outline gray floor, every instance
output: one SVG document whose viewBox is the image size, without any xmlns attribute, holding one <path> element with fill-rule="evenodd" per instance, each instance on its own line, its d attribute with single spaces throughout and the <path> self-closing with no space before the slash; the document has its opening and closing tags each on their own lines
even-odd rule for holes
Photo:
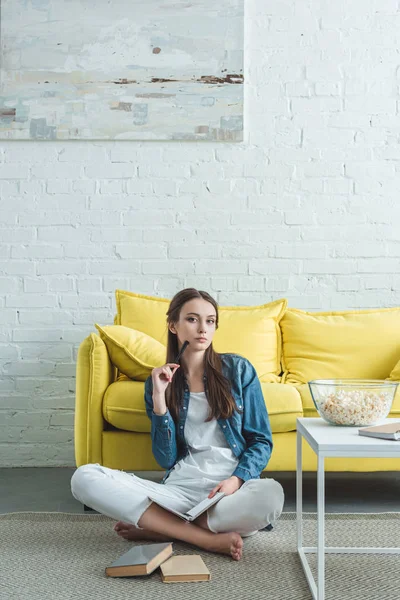
<svg viewBox="0 0 400 600">
<path fill-rule="evenodd" d="M 0 513 L 27 511 L 84 513 L 83 506 L 72 497 L 70 490 L 70 480 L 75 468 L 3 468 L 0 472 Z M 326 473 L 326 512 L 400 512 L 400 472 L 385 472 L 381 473 Z M 272 472 L 267 474 L 282 483 L 285 493 L 285 511 L 295 511 L 296 478 L 294 472 Z M 303 505 L 306 512 L 316 512 L 316 473 L 305 473 L 303 480 Z M 137 475 L 158 481 L 162 475 L 160 472 L 142 472 Z"/>
</svg>

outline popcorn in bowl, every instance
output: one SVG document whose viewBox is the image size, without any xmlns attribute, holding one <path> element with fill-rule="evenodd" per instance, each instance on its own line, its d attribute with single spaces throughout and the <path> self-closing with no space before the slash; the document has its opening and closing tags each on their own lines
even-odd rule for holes
<svg viewBox="0 0 400 600">
<path fill-rule="evenodd" d="M 314 404 L 321 417 L 331 424 L 350 426 L 364 426 L 373 425 L 386 418 L 390 411 L 398 383 L 384 380 L 370 380 L 333 379 L 329 380 L 313 380 L 308 383 Z"/>
</svg>

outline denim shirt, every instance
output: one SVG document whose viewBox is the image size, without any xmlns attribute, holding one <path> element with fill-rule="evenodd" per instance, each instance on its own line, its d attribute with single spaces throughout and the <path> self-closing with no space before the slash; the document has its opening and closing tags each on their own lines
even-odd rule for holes
<svg viewBox="0 0 400 600">
<path fill-rule="evenodd" d="M 236 468 L 232 474 L 240 478 L 244 481 L 258 478 L 270 459 L 273 445 L 269 419 L 259 380 L 252 364 L 246 358 L 230 353 L 220 354 L 222 361 L 222 372 L 231 381 L 231 391 L 237 407 L 241 412 L 235 411 L 229 419 L 218 418 L 218 422 L 229 446 L 239 462 Z M 161 467 L 167 470 L 162 482 L 166 480 L 174 465 L 188 454 L 188 449 L 184 436 L 185 423 L 188 410 L 190 391 L 185 377 L 184 393 L 177 424 L 173 420 L 169 410 L 163 415 L 154 415 L 152 394 L 153 390 L 152 379 L 150 375 L 145 383 L 145 397 L 146 411 L 151 423 L 152 450 L 156 460 Z M 203 375 L 205 390 L 207 395 L 207 378 Z"/>
</svg>

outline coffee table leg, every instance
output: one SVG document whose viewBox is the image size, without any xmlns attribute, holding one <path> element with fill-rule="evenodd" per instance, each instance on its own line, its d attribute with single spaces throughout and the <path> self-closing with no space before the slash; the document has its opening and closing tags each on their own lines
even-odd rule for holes
<svg viewBox="0 0 400 600">
<path fill-rule="evenodd" d="M 297 458 L 296 473 L 296 508 L 297 516 L 296 514 L 297 524 L 297 545 L 298 553 L 302 548 L 303 544 L 302 525 L 302 436 L 298 430 L 297 432 L 297 449 L 296 454 Z"/>
<path fill-rule="evenodd" d="M 324 459 L 325 458 L 318 455 L 317 478 L 317 554 L 318 576 L 318 600 L 324 600 L 325 596 L 325 572 L 325 542 L 324 538 L 325 514 L 325 502 Z"/>
<path fill-rule="evenodd" d="M 317 471 L 317 545 L 313 547 L 303 547 L 303 525 L 302 486 L 302 444 L 303 436 L 297 428 L 296 467 L 296 508 L 297 530 L 297 547 L 299 556 L 313 599 L 314 600 L 324 600 L 325 596 L 324 573 L 325 550 L 324 539 L 324 521 L 325 517 L 324 494 L 324 458 L 317 453 L 318 464 Z M 307 558 L 308 553 L 313 553 L 317 555 L 317 561 L 318 575 L 315 580 Z"/>
</svg>

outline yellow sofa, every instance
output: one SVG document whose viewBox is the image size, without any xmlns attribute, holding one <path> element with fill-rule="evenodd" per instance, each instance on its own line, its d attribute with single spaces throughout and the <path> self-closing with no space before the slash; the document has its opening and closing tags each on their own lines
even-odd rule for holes
<svg viewBox="0 0 400 600">
<path fill-rule="evenodd" d="M 312 379 L 327 378 L 359 378 L 400 380 L 400 307 L 380 309 L 312 313 L 288 308 L 285 298 L 261 306 L 251 307 L 220 307 L 220 318 L 213 344 L 217 352 L 235 352 L 248 358 L 257 369 L 271 423 L 274 447 L 267 471 L 293 471 L 296 467 L 296 418 L 301 417 L 318 417 L 306 382 Z M 117 290 L 117 313 L 113 326 L 98 327 L 99 334 L 92 333 L 80 344 L 77 363 L 75 426 L 75 457 L 77 466 L 89 463 L 98 463 L 111 468 L 133 471 L 162 470 L 151 453 L 150 422 L 144 410 L 144 381 L 154 367 L 164 363 L 167 328 L 164 318 L 170 300 Z M 356 459 L 326 459 L 326 471 L 400 471 L 400 459 Z M 303 452 L 303 469 L 311 471 L 316 469 L 315 455 L 304 441 Z M 400 392 L 398 388 L 389 416 L 400 418 Z"/>
</svg>

